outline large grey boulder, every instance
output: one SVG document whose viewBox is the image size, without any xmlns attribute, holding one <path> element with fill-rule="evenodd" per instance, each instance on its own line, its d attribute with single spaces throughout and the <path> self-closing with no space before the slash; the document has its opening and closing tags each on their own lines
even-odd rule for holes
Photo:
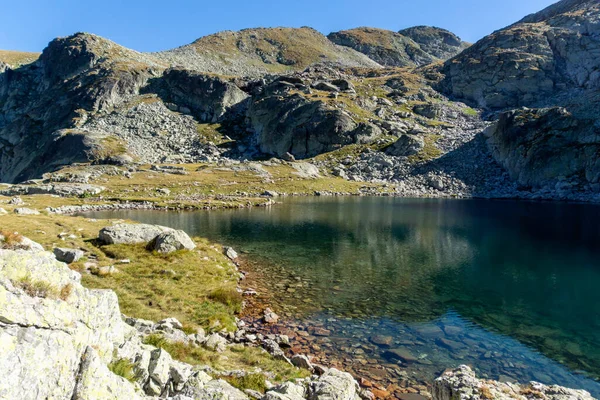
<svg viewBox="0 0 600 400">
<path fill-rule="evenodd" d="M 405 157 L 411 156 L 417 154 L 422 151 L 425 145 L 424 139 L 420 136 L 408 134 L 402 134 L 393 144 L 386 148 L 385 152 L 390 155 Z"/>
<path fill-rule="evenodd" d="M 317 380 L 310 383 L 308 389 L 308 394 L 307 399 L 312 400 L 358 400 L 360 399 L 359 395 L 360 389 L 358 384 L 354 378 L 348 373 L 337 370 L 332 368 L 328 370 Z"/>
<path fill-rule="evenodd" d="M 193 250 L 196 246 L 192 239 L 182 230 L 174 230 L 160 233 L 149 243 L 148 247 L 160 253 L 169 253 L 180 250 Z"/>
<path fill-rule="evenodd" d="M 107 365 L 112 359 L 116 344 L 124 341 L 128 330 L 121 319 L 117 298 L 114 292 L 102 290 L 87 290 L 81 286 L 79 274 L 58 261 L 48 252 L 17 250 L 0 250 L 0 306 L 0 318 L 3 323 L 0 329 L 0 370 L 4 373 L 0 386 L 0 398 L 38 399 L 43 398 L 71 398 L 76 382 L 94 368 L 92 361 L 86 368 L 82 368 L 91 357 L 96 357 Z M 44 290 L 30 291 L 22 282 L 34 283 L 42 281 Z M 76 398 L 93 398 L 92 394 L 82 388 L 91 387 L 84 384 Z M 105 388 L 116 383 L 105 373 L 106 381 L 98 383 Z"/>
<path fill-rule="evenodd" d="M 99 233 L 99 239 L 102 243 L 109 244 L 134 244 L 147 243 L 149 242 L 162 233 L 169 232 L 173 232 L 174 230 L 170 228 L 156 225 L 142 224 L 136 224 L 123 223 L 103 228 Z"/>
<path fill-rule="evenodd" d="M 594 398 L 586 391 L 569 389 L 555 385 L 549 386 L 534 382 L 524 385 L 479 379 L 476 376 L 474 371 L 470 367 L 463 365 L 456 369 L 445 372 L 443 375 L 434 381 L 432 390 L 433 400 L 453 400 L 457 399 L 466 400 L 492 399 L 497 400 L 521 400 L 530 398 L 523 393 L 535 393 L 534 398 L 538 398 L 550 400 L 591 400 Z"/>
</svg>

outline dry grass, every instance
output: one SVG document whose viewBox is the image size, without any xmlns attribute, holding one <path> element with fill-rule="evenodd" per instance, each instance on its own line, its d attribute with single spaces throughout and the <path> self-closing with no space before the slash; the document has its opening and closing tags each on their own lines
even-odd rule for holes
<svg viewBox="0 0 600 400">
<path fill-rule="evenodd" d="M 8 230 L 2 230 L 0 233 L 0 248 L 13 248 L 20 245 L 21 241 L 22 243 L 23 236 L 17 232 Z"/>
<path fill-rule="evenodd" d="M 34 280 L 30 275 L 26 275 L 15 282 L 14 282 L 16 286 L 23 290 L 25 293 L 31 297 L 47 298 L 54 299 L 59 298 L 60 291 L 48 282 L 40 280 Z"/>
<path fill-rule="evenodd" d="M 0 50 L 0 61 L 4 62 L 9 65 L 13 67 L 17 67 L 34 62 L 38 59 L 41 53 L 29 52 L 25 52 L 4 50 Z"/>
</svg>

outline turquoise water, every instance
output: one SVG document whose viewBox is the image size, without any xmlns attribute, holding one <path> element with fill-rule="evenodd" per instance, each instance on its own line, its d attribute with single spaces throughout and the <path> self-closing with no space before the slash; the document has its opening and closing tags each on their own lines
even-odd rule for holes
<svg viewBox="0 0 600 400">
<path fill-rule="evenodd" d="M 591 205 L 477 200 L 423 200 L 384 198 L 301 198 L 284 200 L 284 204 L 265 209 L 179 213 L 137 211 L 93 213 L 86 216 L 124 218 L 170 226 L 229 245 L 247 253 L 250 258 L 261 261 L 283 310 L 298 318 L 298 323 L 322 325 L 335 336 L 332 352 L 346 353 L 358 361 L 364 358 L 389 364 L 397 363 L 416 377 L 427 381 L 447 368 L 463 363 L 473 365 L 481 374 L 494 379 L 525 381 L 530 379 L 585 389 L 600 397 L 600 213 L 600 207 Z M 374 335 L 392 336 L 391 347 L 408 350 L 417 361 L 399 362 L 368 339 Z M 360 351 L 351 345 L 361 343 Z"/>
</svg>

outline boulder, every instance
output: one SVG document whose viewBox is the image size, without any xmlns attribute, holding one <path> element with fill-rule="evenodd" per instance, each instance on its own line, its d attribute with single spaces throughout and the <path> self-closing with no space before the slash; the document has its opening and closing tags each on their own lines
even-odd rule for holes
<svg viewBox="0 0 600 400">
<path fill-rule="evenodd" d="M 172 232 L 174 229 L 156 225 L 123 223 L 103 228 L 99 233 L 99 241 L 106 244 L 134 244 L 147 243 L 160 234 L 166 232 Z"/>
<path fill-rule="evenodd" d="M 339 400 L 356 400 L 360 391 L 359 385 L 349 373 L 343 372 L 332 368 L 328 370 L 317 380 L 310 383 L 308 389 L 308 394 L 307 399 L 312 400 L 334 399 Z"/>
<path fill-rule="evenodd" d="M 58 261 L 64 262 L 68 264 L 76 262 L 82 258 L 85 253 L 81 250 L 77 249 L 63 248 L 53 248 L 53 252 L 56 257 Z"/>
<path fill-rule="evenodd" d="M 238 259 L 238 253 L 231 247 L 224 247 L 224 253 L 230 260 L 234 261 Z"/>
<path fill-rule="evenodd" d="M 355 139 L 353 133 L 358 125 L 348 113 L 328 106 L 323 102 L 308 99 L 299 94 L 280 93 L 267 90 L 264 94 L 253 98 L 248 110 L 247 115 L 256 140 L 260 149 L 264 153 L 287 159 L 291 159 L 286 153 L 292 154 L 295 159 L 308 158 L 325 152 L 334 150 L 344 145 L 353 143 Z"/>
<path fill-rule="evenodd" d="M 406 157 L 418 154 L 420 152 L 424 149 L 425 143 L 423 138 L 416 135 L 406 134 L 402 134 L 393 144 L 386 148 L 385 152 L 390 155 L 402 157 Z"/>
<path fill-rule="evenodd" d="M 295 367 L 306 369 L 312 372 L 314 368 L 308 357 L 304 355 L 299 354 L 295 354 L 290 360 L 291 362 Z"/>
<path fill-rule="evenodd" d="M 24 215 L 40 215 L 40 212 L 34 209 L 27 208 L 23 207 L 14 209 L 14 214 Z"/>
<path fill-rule="evenodd" d="M 204 346 L 209 349 L 215 351 L 220 352 L 224 352 L 228 343 L 227 340 L 218 334 L 217 333 L 213 333 L 207 337 L 204 343 Z"/>
<path fill-rule="evenodd" d="M 175 230 L 171 231 L 163 232 L 159 234 L 149 243 L 148 248 L 156 251 L 160 253 L 169 253 L 180 250 L 192 250 L 196 248 L 196 246 L 192 239 L 182 230 Z"/>
</svg>

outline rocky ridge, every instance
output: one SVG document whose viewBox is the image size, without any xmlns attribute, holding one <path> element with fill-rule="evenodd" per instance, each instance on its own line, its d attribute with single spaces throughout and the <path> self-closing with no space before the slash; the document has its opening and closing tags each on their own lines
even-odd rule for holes
<svg viewBox="0 0 600 400">
<path fill-rule="evenodd" d="M 354 49 L 366 55 L 373 60 L 384 66 L 394 66 L 398 67 L 427 65 L 440 60 L 444 61 L 456 55 L 469 46 L 455 35 L 446 30 L 434 27 L 418 26 L 395 32 L 381 29 L 365 27 L 331 33 L 327 37 L 336 44 Z"/>
</svg>

